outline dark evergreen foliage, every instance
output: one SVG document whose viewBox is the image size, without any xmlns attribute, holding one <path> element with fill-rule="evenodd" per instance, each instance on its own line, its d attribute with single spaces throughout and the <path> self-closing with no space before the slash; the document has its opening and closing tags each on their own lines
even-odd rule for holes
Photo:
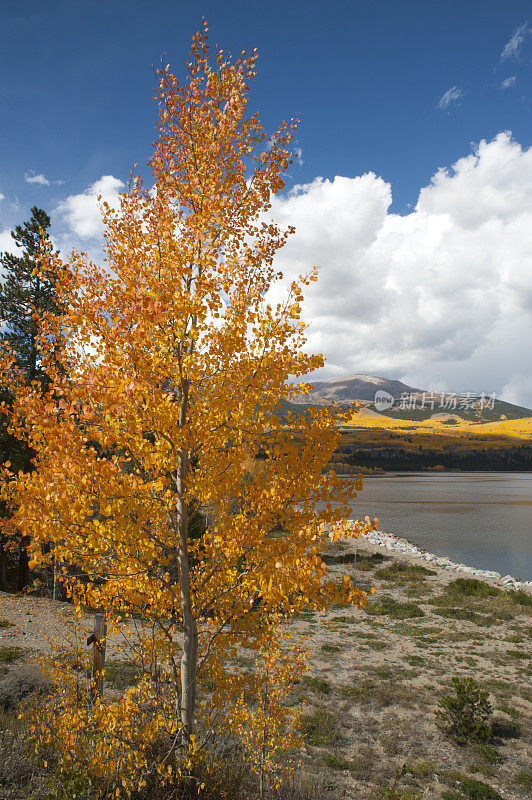
<svg viewBox="0 0 532 800">
<path fill-rule="evenodd" d="M 47 380 L 40 363 L 40 357 L 37 345 L 38 330 L 35 313 L 50 312 L 57 314 L 61 313 L 55 288 L 56 277 L 53 271 L 42 274 L 42 270 L 37 271 L 35 257 L 43 250 L 52 254 L 53 247 L 48 232 L 52 220 L 44 210 L 33 206 L 30 220 L 16 227 L 11 235 L 20 249 L 19 254 L 4 253 L 0 255 L 3 283 L 0 287 L 0 337 L 11 345 L 19 367 L 23 370 L 28 384 L 36 380 L 41 383 L 42 389 L 46 388 Z M 32 470 L 33 450 L 7 432 L 8 421 L 5 417 L 0 419 L 0 460 L 4 462 L 10 460 L 14 472 Z M 28 563 L 25 542 L 21 540 L 18 564 L 17 588 L 22 589 L 29 583 Z M 0 590 L 5 588 L 8 580 L 7 557 L 4 542 L 0 541 Z M 9 404 L 10 396 L 10 386 L 0 386 L 0 399 Z M 5 515 L 6 509 L 0 508 L 0 515 Z"/>
<path fill-rule="evenodd" d="M 532 445 L 522 444 L 504 448 L 491 448 L 480 450 L 443 450 L 420 446 L 420 450 L 406 450 L 401 447 L 390 448 L 364 446 L 360 447 L 354 444 L 340 446 L 336 452 L 345 454 L 344 462 L 364 468 L 378 468 L 388 471 L 413 471 L 422 470 L 440 465 L 446 470 L 481 471 L 532 471 Z"/>
<path fill-rule="evenodd" d="M 41 250 L 41 236 L 43 248 L 52 253 L 52 244 L 47 231 L 51 223 L 50 218 L 45 211 L 34 206 L 31 210 L 31 219 L 22 225 L 17 226 L 11 235 L 22 251 L 20 255 L 5 253 L 0 256 L 0 262 L 4 276 L 4 284 L 0 288 L 0 318 L 3 330 L 2 337 L 10 343 L 16 355 L 19 366 L 24 370 L 28 384 L 34 380 L 45 380 L 40 368 L 37 344 L 37 325 L 32 312 L 45 312 L 60 313 L 55 286 L 56 277 L 54 273 L 37 274 L 34 259 Z"/>
</svg>

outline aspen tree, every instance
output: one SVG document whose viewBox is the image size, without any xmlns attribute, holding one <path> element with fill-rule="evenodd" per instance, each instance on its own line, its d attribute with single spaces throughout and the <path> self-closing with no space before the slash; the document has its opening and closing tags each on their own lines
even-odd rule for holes
<svg viewBox="0 0 532 800">
<path fill-rule="evenodd" d="M 368 519 L 351 530 L 342 525 L 353 497 L 353 484 L 323 470 L 338 442 L 337 415 L 324 408 L 281 417 L 279 405 L 303 390 L 298 380 L 323 364 L 322 356 L 306 354 L 301 309 L 304 287 L 317 276 L 313 270 L 288 286 L 284 303 L 268 302 L 268 291 L 282 277 L 273 264 L 289 235 L 268 219 L 270 197 L 284 187 L 283 175 L 291 164 L 290 143 L 298 121 L 286 121 L 268 138 L 256 114 L 247 114 L 249 87 L 256 73 L 256 54 L 234 60 L 222 51 L 210 59 L 206 29 L 194 36 L 184 84 L 165 66 L 156 72 L 159 119 L 151 166 L 153 183 L 146 188 L 138 175 L 132 178 L 115 211 L 103 204 L 107 263 L 100 267 L 76 251 L 62 270 L 58 293 L 69 300 L 64 317 L 43 316 L 41 346 L 52 385 L 44 397 L 36 387 L 18 386 L 15 428 L 37 452 L 35 472 L 10 481 L 20 509 L 18 522 L 33 540 L 32 565 L 44 563 L 50 542 L 57 562 L 74 567 L 63 579 L 75 604 L 105 611 L 110 631 L 122 632 L 143 677 L 117 700 L 100 699 L 91 707 L 72 706 L 70 693 L 56 709 L 53 731 L 37 722 L 37 734 L 60 747 L 64 771 L 82 758 L 121 793 L 143 785 L 150 743 L 164 742 L 154 764 L 164 780 L 188 768 L 201 747 L 224 731 L 240 741 L 256 769 L 276 775 L 274 751 L 294 746 L 297 711 L 282 705 L 291 681 L 301 673 L 304 658 L 290 638 L 286 622 L 301 608 L 325 608 L 333 602 L 364 604 L 365 596 L 346 575 L 339 584 L 329 580 L 321 554 L 328 537 L 353 536 L 372 527 Z M 230 667 L 243 647 L 255 657 L 255 668 L 248 676 Z M 59 369 L 46 344 L 62 335 Z M 83 745 L 82 731 L 93 730 L 91 749 Z M 4 367 L 16 382 L 15 366 L 4 356 Z"/>
</svg>

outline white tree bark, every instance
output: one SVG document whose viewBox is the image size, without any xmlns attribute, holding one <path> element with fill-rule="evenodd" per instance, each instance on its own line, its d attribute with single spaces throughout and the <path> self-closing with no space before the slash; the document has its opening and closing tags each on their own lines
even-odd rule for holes
<svg viewBox="0 0 532 800">
<path fill-rule="evenodd" d="M 181 661 L 181 712 L 182 734 L 184 738 L 188 738 L 193 731 L 196 700 L 197 678 L 197 656 L 198 640 L 197 623 L 193 613 L 190 578 L 190 569 L 188 553 L 188 512 L 185 494 L 187 473 L 189 464 L 188 452 L 181 447 L 178 457 L 177 492 L 177 512 L 179 543 L 178 559 L 179 567 L 179 582 L 182 606 L 183 628 L 183 651 Z M 181 398 L 181 407 L 180 411 L 181 425 L 185 423 L 188 403 L 188 386 L 185 381 Z"/>
</svg>

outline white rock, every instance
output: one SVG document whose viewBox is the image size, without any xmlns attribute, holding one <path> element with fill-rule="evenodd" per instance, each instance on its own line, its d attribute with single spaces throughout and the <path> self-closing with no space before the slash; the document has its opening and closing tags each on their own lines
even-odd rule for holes
<svg viewBox="0 0 532 800">
<path fill-rule="evenodd" d="M 366 537 L 367 541 L 371 542 L 381 547 L 408 555 L 420 557 L 429 562 L 432 562 L 439 566 L 446 567 L 462 573 L 478 576 L 482 578 L 492 578 L 497 580 L 505 586 L 532 588 L 532 580 L 528 581 L 520 581 L 512 576 L 508 575 L 501 578 L 500 573 L 494 571 L 482 570 L 463 564 L 459 564 L 452 562 L 448 557 L 440 557 L 425 551 L 412 544 L 405 539 L 394 536 L 381 531 L 367 533 Z M 351 527 L 355 524 L 352 520 L 349 523 Z"/>
</svg>

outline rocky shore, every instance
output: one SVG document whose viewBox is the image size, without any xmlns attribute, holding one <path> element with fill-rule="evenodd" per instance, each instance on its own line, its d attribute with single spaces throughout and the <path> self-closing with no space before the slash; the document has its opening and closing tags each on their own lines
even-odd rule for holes
<svg viewBox="0 0 532 800">
<path fill-rule="evenodd" d="M 442 557 L 432 554 L 404 539 L 381 531 L 376 531 L 365 535 L 364 540 L 380 547 L 409 556 L 413 556 L 429 562 L 436 566 L 443 567 L 477 578 L 492 581 L 498 585 L 508 588 L 532 590 L 532 581 L 521 581 L 509 575 L 502 576 L 497 571 L 482 570 L 464 564 L 452 562 L 448 557 Z"/>
</svg>

